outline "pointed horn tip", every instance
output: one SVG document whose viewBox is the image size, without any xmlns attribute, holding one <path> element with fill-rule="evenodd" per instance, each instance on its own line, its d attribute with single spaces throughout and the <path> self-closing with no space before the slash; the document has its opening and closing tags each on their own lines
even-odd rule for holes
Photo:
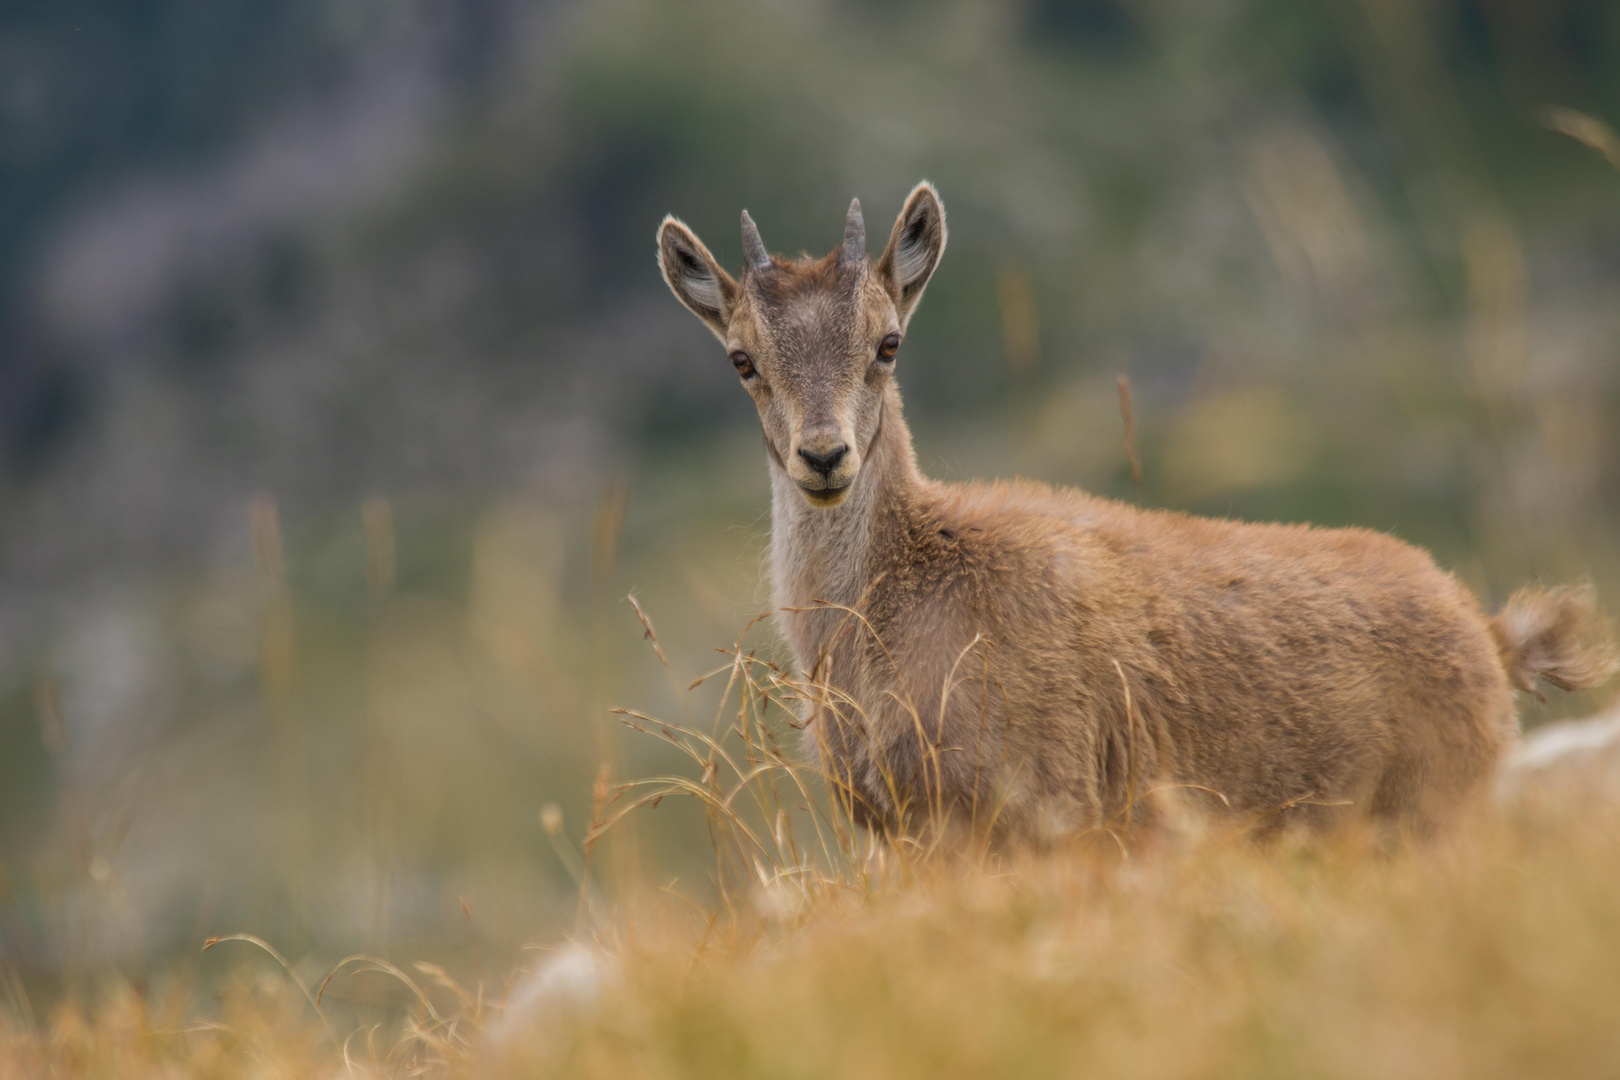
<svg viewBox="0 0 1620 1080">
<path fill-rule="evenodd" d="M 852 200 L 846 218 L 846 226 L 842 257 L 845 261 L 863 259 L 866 254 L 866 240 L 864 222 L 858 197 Z"/>
<path fill-rule="evenodd" d="M 751 269 L 760 270 L 767 269 L 770 264 L 770 259 L 756 226 L 748 212 L 744 209 L 741 214 L 742 237 L 746 262 Z"/>
</svg>

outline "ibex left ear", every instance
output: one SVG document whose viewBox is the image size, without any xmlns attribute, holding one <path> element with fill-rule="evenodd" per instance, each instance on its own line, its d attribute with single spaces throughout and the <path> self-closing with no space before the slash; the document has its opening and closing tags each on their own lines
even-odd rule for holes
<svg viewBox="0 0 1620 1080">
<path fill-rule="evenodd" d="M 943 253 L 947 235 L 944 209 L 938 195 L 932 185 L 924 181 L 913 189 L 896 221 L 886 248 L 878 263 L 877 270 L 880 279 L 893 297 L 902 327 L 909 319 Z"/>
</svg>

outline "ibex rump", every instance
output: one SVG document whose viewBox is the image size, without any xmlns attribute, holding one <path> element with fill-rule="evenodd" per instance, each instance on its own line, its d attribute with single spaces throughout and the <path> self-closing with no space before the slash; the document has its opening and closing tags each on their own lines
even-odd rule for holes
<svg viewBox="0 0 1620 1080">
<path fill-rule="evenodd" d="M 671 290 L 724 344 L 761 418 L 772 485 L 771 568 L 779 625 L 803 673 L 824 690 L 808 726 L 825 766 L 866 821 L 899 831 L 917 828 L 928 811 L 990 826 L 994 834 L 1042 841 L 1130 816 L 1150 784 L 1180 785 L 1266 823 L 1322 823 L 1352 812 L 1423 830 L 1481 794 L 1517 730 L 1513 687 L 1529 690 L 1538 676 L 1566 689 L 1594 685 L 1617 668 L 1612 650 L 1597 637 L 1589 590 L 1521 593 L 1494 619 L 1423 551 L 1373 531 L 1229 522 L 1155 511 L 1029 482 L 943 484 L 919 472 L 892 370 L 907 324 L 946 245 L 945 212 L 928 183 L 911 192 L 879 259 L 869 260 L 858 201 L 851 206 L 843 245 L 821 260 L 770 257 L 746 211 L 742 217 L 745 266 L 734 280 L 683 223 L 667 217 L 658 231 L 660 265 Z"/>
</svg>

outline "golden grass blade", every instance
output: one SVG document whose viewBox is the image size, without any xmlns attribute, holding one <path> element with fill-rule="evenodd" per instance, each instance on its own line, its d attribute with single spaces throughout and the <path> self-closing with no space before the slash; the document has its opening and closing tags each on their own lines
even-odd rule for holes
<svg viewBox="0 0 1620 1080">
<path fill-rule="evenodd" d="M 282 954 L 266 941 L 252 934 L 240 933 L 210 938 L 204 941 L 201 951 L 205 952 L 222 943 L 237 941 L 251 944 L 272 956 L 314 1009 L 335 1048 L 339 1047 L 339 1042 L 325 1014 L 320 1007 L 319 997 L 313 993 Z"/>
<path fill-rule="evenodd" d="M 1570 108 L 1561 106 L 1549 106 L 1542 110 L 1541 117 L 1542 124 L 1549 129 L 1579 141 L 1601 155 L 1615 169 L 1620 170 L 1620 137 L 1611 126 L 1599 119 Z"/>
<path fill-rule="evenodd" d="M 626 598 L 633 609 L 638 619 L 644 627 L 644 636 L 651 644 L 655 654 L 667 672 L 671 669 L 650 619 L 633 593 L 629 593 Z"/>
<path fill-rule="evenodd" d="M 358 973 L 371 972 L 389 975 L 407 987 L 413 994 L 431 1019 L 441 1028 L 454 1034 L 454 1025 L 441 1016 L 419 984 L 403 971 L 388 961 L 365 954 L 351 954 L 338 962 L 322 981 L 315 999 L 318 1003 L 329 983 L 342 969 L 352 963 L 363 965 Z"/>
</svg>

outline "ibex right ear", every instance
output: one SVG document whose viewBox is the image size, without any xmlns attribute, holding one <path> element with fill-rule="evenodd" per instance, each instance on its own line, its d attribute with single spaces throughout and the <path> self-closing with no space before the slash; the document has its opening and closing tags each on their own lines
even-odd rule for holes
<svg viewBox="0 0 1620 1080">
<path fill-rule="evenodd" d="M 877 273 L 893 297 L 902 327 L 907 323 L 943 253 L 947 234 L 943 207 L 935 188 L 924 180 L 911 191 L 896 221 L 886 248 L 877 264 Z"/>
<path fill-rule="evenodd" d="M 705 323 L 724 344 L 728 323 L 739 294 L 739 286 L 720 266 L 702 242 L 681 222 L 672 216 L 666 216 L 658 231 L 659 264 L 665 280 L 676 297 Z"/>
</svg>

